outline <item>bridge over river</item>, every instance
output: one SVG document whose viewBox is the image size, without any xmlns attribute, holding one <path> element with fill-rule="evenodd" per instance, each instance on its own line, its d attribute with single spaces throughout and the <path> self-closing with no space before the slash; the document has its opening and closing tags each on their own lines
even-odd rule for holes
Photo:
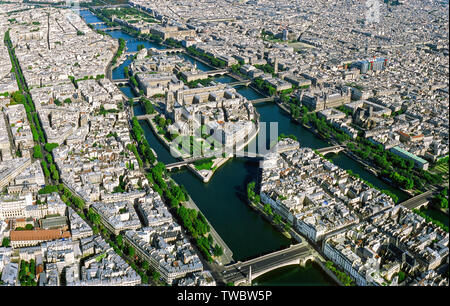
<svg viewBox="0 0 450 306">
<path fill-rule="evenodd" d="M 317 149 L 318 152 L 324 155 L 330 153 L 334 153 L 336 154 L 344 150 L 344 147 L 339 145 L 335 145 L 337 146 L 324 147 L 324 148 Z"/>
<path fill-rule="evenodd" d="M 315 250 L 305 241 L 295 245 L 292 245 L 288 248 L 265 255 L 243 262 L 238 262 L 231 265 L 225 266 L 222 275 L 226 283 L 232 283 L 235 285 L 246 284 L 250 284 L 252 280 L 266 273 L 279 268 L 290 265 L 300 265 L 304 266 L 308 260 L 315 261 L 319 256 Z"/>
<path fill-rule="evenodd" d="M 190 164 L 193 164 L 198 161 L 205 160 L 209 158 L 215 157 L 216 158 L 223 158 L 220 152 L 216 152 L 214 151 L 209 154 L 204 154 L 200 156 L 182 160 L 182 161 L 172 163 L 168 164 L 165 165 L 166 169 L 169 171 L 173 169 L 181 169 L 181 168 Z M 266 156 L 264 154 L 260 154 L 256 153 L 241 151 L 234 151 L 227 155 L 228 158 L 231 155 L 235 157 L 242 157 L 251 158 L 262 159 Z M 139 121 L 140 119 L 139 118 L 143 118 L 145 116 L 138 116 Z"/>
<path fill-rule="evenodd" d="M 257 99 L 249 100 L 250 103 L 254 104 L 268 102 L 272 102 L 274 101 L 274 97 L 266 97 Z"/>
<path fill-rule="evenodd" d="M 108 31 L 121 30 L 121 27 L 119 26 L 111 26 L 113 27 L 102 28 L 98 30 L 104 31 Z"/>
<path fill-rule="evenodd" d="M 412 210 L 413 209 L 417 209 L 421 207 L 422 206 L 427 205 L 432 198 L 433 196 L 433 190 L 430 190 L 425 192 L 400 203 L 400 205 Z"/>
</svg>

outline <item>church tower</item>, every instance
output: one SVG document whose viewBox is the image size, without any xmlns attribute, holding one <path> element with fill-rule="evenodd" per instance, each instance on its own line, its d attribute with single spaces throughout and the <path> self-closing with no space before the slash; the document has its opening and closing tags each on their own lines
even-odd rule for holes
<svg viewBox="0 0 450 306">
<path fill-rule="evenodd" d="M 172 91 L 168 91 L 166 95 L 166 114 L 168 115 L 172 113 L 174 108 L 174 95 Z"/>
</svg>

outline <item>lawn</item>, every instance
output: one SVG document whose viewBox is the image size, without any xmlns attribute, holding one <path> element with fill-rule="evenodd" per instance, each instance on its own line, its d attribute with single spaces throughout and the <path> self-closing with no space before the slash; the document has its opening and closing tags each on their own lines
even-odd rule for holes
<svg viewBox="0 0 450 306">
<path fill-rule="evenodd" d="M 187 145 L 188 146 L 180 148 L 178 145 L 178 150 L 181 152 L 185 152 L 185 153 L 190 154 L 192 153 L 188 151 L 192 149 L 196 156 L 197 155 L 202 153 L 205 154 L 205 152 L 210 152 L 211 150 L 211 143 L 207 140 L 199 138 L 195 138 L 192 145 L 189 145 L 190 141 L 190 140 L 189 136 L 180 136 L 184 139 L 179 143 L 183 145 L 185 141 Z M 212 142 L 214 143 L 214 149 L 216 150 L 221 149 L 221 145 L 222 146 L 219 142 L 212 138 Z"/>
<path fill-rule="evenodd" d="M 447 163 L 440 163 L 438 164 L 432 168 L 431 172 L 436 173 L 434 174 L 440 175 L 445 179 L 443 180 L 448 180 L 449 174 L 449 164 Z"/>
<path fill-rule="evenodd" d="M 213 161 L 215 158 L 216 157 L 212 157 L 210 158 L 198 161 L 194 163 L 196 169 L 199 170 L 210 170 L 212 169 Z"/>
<path fill-rule="evenodd" d="M 434 167 L 434 171 L 439 172 L 444 174 L 448 174 L 449 172 L 449 165 L 446 163 L 442 164 L 441 164 Z"/>
</svg>

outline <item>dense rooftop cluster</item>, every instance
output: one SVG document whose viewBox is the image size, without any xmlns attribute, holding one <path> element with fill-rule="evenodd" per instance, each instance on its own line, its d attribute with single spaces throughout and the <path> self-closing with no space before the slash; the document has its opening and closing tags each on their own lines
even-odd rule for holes
<svg viewBox="0 0 450 306">
<path fill-rule="evenodd" d="M 281 107 L 289 105 L 294 119 L 302 106 L 303 121 L 326 122 L 348 139 L 390 150 L 374 162 L 387 165 L 390 152 L 406 159 L 401 174 L 416 168 L 421 171 L 448 154 L 449 128 L 448 91 L 449 45 L 448 3 L 436 0 L 426 1 L 416 0 L 378 3 L 375 21 L 364 1 L 270 0 L 231 1 L 227 0 L 130 0 L 129 5 L 143 10 L 119 9 L 97 10 L 99 16 L 149 38 L 179 48 L 169 51 L 144 48 L 137 53 L 126 75 L 137 92 L 148 98 L 159 96 L 154 109 L 150 100 L 141 101 L 150 111 L 144 116 L 165 142 L 176 135 L 187 141 L 190 149 L 178 148 L 182 157 L 193 154 L 192 150 L 214 154 L 221 146 L 242 148 L 255 137 L 259 127 L 259 116 L 252 104 L 228 85 L 208 81 L 210 75 L 179 55 L 167 54 L 185 47 L 187 52 L 217 67 L 230 69 L 236 78 L 252 84 L 270 96 L 278 96 Z M 138 285 L 145 282 L 135 262 L 146 262 L 155 274 L 153 281 L 179 285 L 216 285 L 211 272 L 205 269 L 197 248 L 209 255 L 205 247 L 206 235 L 198 236 L 208 226 L 203 216 L 182 206 L 176 211 L 190 235 L 198 239 L 195 249 L 165 204 L 171 190 L 178 194 L 171 205 L 178 208 L 178 197 L 183 191 L 158 172 L 155 157 L 121 91 L 107 78 L 111 64 L 123 59 L 124 44 L 91 29 L 75 11 L 50 7 L 33 7 L 17 2 L 0 5 L 0 222 L 0 285 L 74 286 L 95 285 Z M 333 164 L 309 148 L 300 148 L 298 141 L 286 138 L 278 142 L 279 153 L 268 154 L 261 163 L 260 199 L 309 240 L 322 243 L 324 255 L 360 285 L 448 285 L 448 233 L 405 208 L 395 205 L 391 197 Z M 189 166 L 207 181 L 226 155 L 222 159 Z M 145 155 L 145 167 L 154 167 L 147 174 L 139 154 Z M 406 182 L 405 189 L 413 183 L 392 171 Z M 356 153 L 353 142 L 347 147 Z M 104 231 L 98 234 L 100 223 Z"/>
<path fill-rule="evenodd" d="M 134 0 L 130 4 L 148 11 L 168 25 L 183 25 L 196 30 L 196 34 L 179 39 L 183 44 L 222 60 L 229 66 L 241 63 L 240 72 L 279 91 L 290 89 L 294 85 L 301 88 L 296 93 L 302 103 L 316 110 L 338 106 L 350 102 L 350 95 L 337 97 L 337 92 L 351 90 L 351 99 L 368 99 L 395 112 L 402 111 L 406 117 L 397 116 L 392 119 L 371 114 L 362 117 L 334 120 L 337 128 L 355 138 L 358 131 L 353 128 L 352 124 L 360 125 L 365 131 L 364 136 L 389 148 L 399 145 L 399 155 L 412 154 L 421 164 L 426 160 L 434 162 L 448 153 L 448 130 L 449 124 L 448 97 L 448 5 L 437 1 L 403 1 L 398 5 L 379 2 L 379 20 L 372 20 L 367 15 L 369 11 L 364 2 L 348 1 L 333 2 L 327 1 L 245 1 L 241 2 L 174 0 L 163 6 L 156 1 Z M 274 67 L 270 71 L 260 69 L 267 64 Z"/>
<path fill-rule="evenodd" d="M 359 179 L 351 177 L 347 172 L 321 157 L 308 148 L 298 148 L 272 156 L 264 161 L 262 165 L 263 169 L 261 185 L 261 200 L 281 212 L 283 217 L 291 221 L 298 230 L 313 241 L 319 241 L 329 234 L 344 227 L 357 223 L 394 205 L 393 199 L 376 189 L 372 188 Z M 279 146 L 284 146 L 294 141 L 288 138 L 280 141 Z"/>
<path fill-rule="evenodd" d="M 134 267 L 126 262 L 121 253 L 91 228 L 92 224 L 79 210 L 84 204 L 90 215 L 98 213 L 100 223 L 113 234 L 118 235 L 123 232 L 141 228 L 140 213 L 147 226 L 159 227 L 158 252 L 164 254 L 172 252 L 174 243 L 177 247 L 176 257 L 182 257 L 187 270 L 178 261 L 154 262 L 151 267 L 156 271 L 172 265 L 174 269 L 178 266 L 183 273 L 171 276 L 170 281 L 183 279 L 190 284 L 214 284 L 212 277 L 203 267 L 198 256 L 177 225 L 159 195 L 152 191 L 136 156 L 130 148 L 133 142 L 130 136 L 130 114 L 121 91 L 106 77 L 107 67 L 117 49 L 117 41 L 94 32 L 73 11 L 50 8 L 40 8 L 12 13 L 6 25 L 2 17 L 2 35 L 6 30 L 5 25 L 11 28 L 10 36 L 33 102 L 32 110 L 24 95 L 16 94 L 17 87 L 8 88 L 9 94 L 0 96 L 0 126 L 4 127 L 0 136 L 0 188 L 0 239 L 5 246 L 0 249 L 2 284 L 11 285 L 26 284 L 79 286 L 84 285 L 139 285 L 143 280 Z M 44 134 L 35 138 L 29 125 L 30 114 Z M 2 67 L 12 67 L 8 52 L 5 58 L 1 52 Z M 46 156 L 42 155 L 41 146 L 35 144 L 38 139 L 45 141 Z M 166 228 L 173 228 L 175 235 L 166 235 Z M 48 186 L 53 180 L 64 184 Z M 24 270 L 36 272 L 31 278 Z M 76 207 L 67 207 L 74 198 Z M 135 210 L 134 203 L 140 206 L 139 212 Z M 47 172 L 49 164 L 52 175 Z"/>
<path fill-rule="evenodd" d="M 105 69 L 118 45 L 117 41 L 92 31 L 78 14 L 70 10 L 62 10 L 50 8 L 30 10 L 10 15 L 15 20 L 9 24 L 12 43 L 16 48 L 15 52 L 22 67 L 23 73 L 29 87 L 38 87 L 44 85 L 55 85 L 69 81 L 67 76 L 72 76 L 76 79 L 81 79 L 87 76 L 94 76 L 105 74 Z M 79 44 L 81 35 L 85 43 Z M 33 53 L 28 52 L 32 49 Z"/>
<path fill-rule="evenodd" d="M 449 253 L 448 244 L 449 234 L 437 227 L 425 222 L 424 218 L 403 207 L 399 206 L 385 211 L 374 217 L 369 221 L 363 222 L 325 241 L 324 252 L 334 262 L 354 277 L 358 285 L 375 285 L 384 286 L 393 284 L 422 285 L 448 285 L 448 280 L 440 274 L 436 273 L 445 268 L 444 264 Z"/>
</svg>

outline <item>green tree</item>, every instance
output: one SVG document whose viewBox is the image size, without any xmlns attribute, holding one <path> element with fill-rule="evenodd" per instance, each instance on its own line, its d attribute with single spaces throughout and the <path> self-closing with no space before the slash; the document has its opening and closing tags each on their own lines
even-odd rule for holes
<svg viewBox="0 0 450 306">
<path fill-rule="evenodd" d="M 131 257 L 134 257 L 135 255 L 135 249 L 131 246 L 129 246 L 127 250 L 127 254 Z"/>
<path fill-rule="evenodd" d="M 282 219 L 280 215 L 278 214 L 274 214 L 273 220 L 276 224 L 280 224 Z"/>
<path fill-rule="evenodd" d="M 50 177 L 50 172 L 47 167 L 47 162 L 44 160 L 41 161 L 41 166 L 43 170 L 45 177 L 48 178 Z"/>
<path fill-rule="evenodd" d="M 142 266 L 143 270 L 147 272 L 148 270 L 149 272 L 150 267 L 148 261 L 143 261 Z"/>
<path fill-rule="evenodd" d="M 52 164 L 53 163 L 53 159 L 51 155 L 52 154 L 46 154 L 46 156 L 45 156 L 47 161 L 48 161 L 49 164 Z"/>
<path fill-rule="evenodd" d="M 47 152 L 50 152 L 57 147 L 58 147 L 58 144 L 56 143 L 46 143 L 44 147 Z"/>
<path fill-rule="evenodd" d="M 142 283 L 146 284 L 149 283 L 149 279 L 147 275 L 148 274 L 143 273 L 141 276 Z"/>
<path fill-rule="evenodd" d="M 153 271 L 152 275 L 152 279 L 155 281 L 159 280 L 160 278 L 160 273 L 157 271 Z"/>
<path fill-rule="evenodd" d="M 253 181 L 251 182 L 247 185 L 247 194 L 248 198 L 250 201 L 254 201 L 256 193 L 255 195 L 255 182 Z"/>
<path fill-rule="evenodd" d="M 116 238 L 116 242 L 118 246 L 118 247 L 122 249 L 123 245 L 123 239 L 122 235 L 117 235 Z"/>
<path fill-rule="evenodd" d="M 52 179 L 56 181 L 59 181 L 59 172 L 55 169 L 56 170 L 52 171 Z M 50 165 L 53 166 L 53 165 L 54 164 Z"/>
<path fill-rule="evenodd" d="M 37 159 L 42 159 L 43 157 L 41 149 L 39 145 L 35 145 L 33 148 L 34 152 L 33 157 Z"/>
<path fill-rule="evenodd" d="M 265 204 L 264 206 L 264 210 L 267 214 L 272 215 L 273 215 L 273 214 L 270 204 Z"/>
<path fill-rule="evenodd" d="M 99 215 L 98 214 L 94 212 L 92 208 L 89 208 L 88 213 L 88 217 L 91 222 L 96 225 L 98 225 L 100 224 L 100 220 L 101 220 Z"/>
<path fill-rule="evenodd" d="M 223 254 L 223 250 L 221 246 L 220 248 L 220 246 L 216 244 L 214 247 L 213 252 L 214 256 L 222 256 Z"/>
<path fill-rule="evenodd" d="M 284 227 L 285 231 L 289 232 L 291 230 L 291 226 L 290 223 L 286 222 Z"/>
<path fill-rule="evenodd" d="M 4 237 L 2 241 L 2 247 L 9 247 L 10 245 L 10 238 L 8 237 Z"/>
</svg>

